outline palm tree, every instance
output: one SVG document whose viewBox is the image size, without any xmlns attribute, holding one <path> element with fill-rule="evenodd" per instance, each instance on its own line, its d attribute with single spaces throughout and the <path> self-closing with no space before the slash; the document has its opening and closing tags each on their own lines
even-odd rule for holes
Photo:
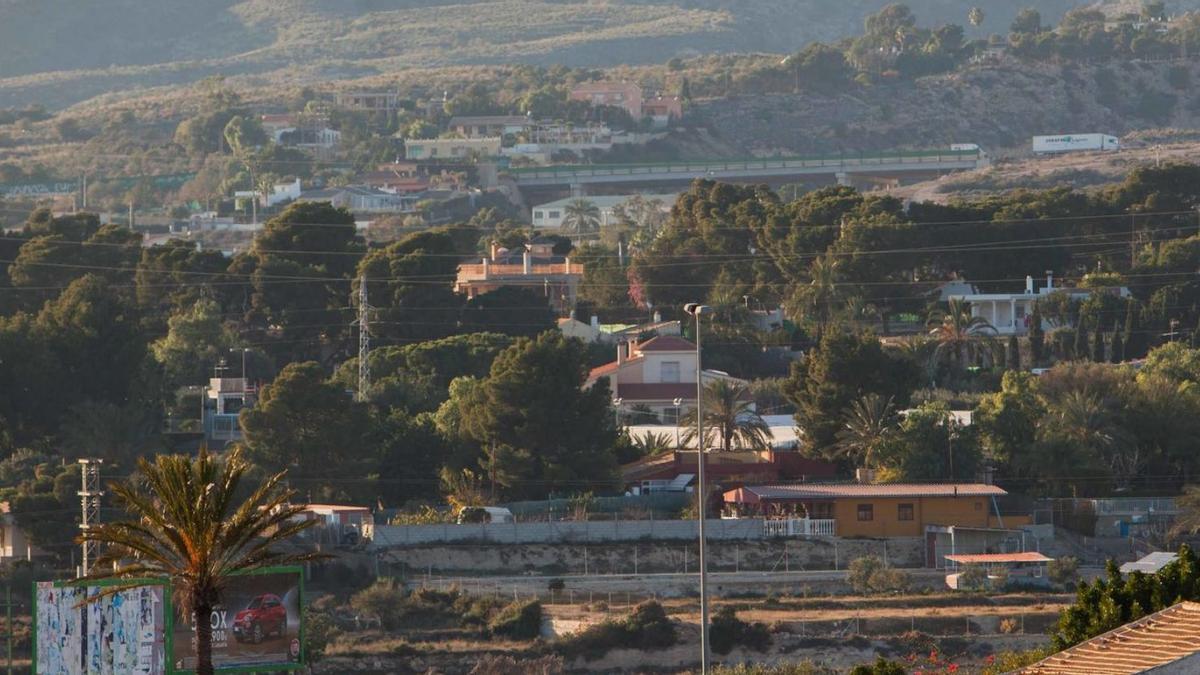
<svg viewBox="0 0 1200 675">
<path fill-rule="evenodd" d="M 600 231 L 601 213 L 599 208 L 595 203 L 585 199 L 575 199 L 567 204 L 564 208 L 564 217 L 562 223 L 562 230 L 580 235 L 592 234 Z"/>
<path fill-rule="evenodd" d="M 1127 488 L 1143 463 L 1138 445 L 1120 425 L 1098 396 L 1086 391 L 1077 391 L 1067 393 L 1055 410 L 1058 426 L 1057 433 L 1075 446 L 1083 457 L 1099 459 L 1108 464 L 1119 488 Z"/>
<path fill-rule="evenodd" d="M 823 329 L 833 319 L 834 309 L 841 298 L 840 275 L 840 265 L 838 260 L 830 257 L 821 257 L 813 260 L 809 267 L 808 274 L 809 282 L 797 289 L 792 305 L 797 312 L 817 325 L 818 333 L 823 333 Z"/>
<path fill-rule="evenodd" d="M 967 304 L 957 300 L 950 300 L 947 312 L 936 313 L 930 320 L 931 329 L 929 335 L 937 344 L 932 356 L 931 372 L 934 364 L 947 360 L 956 365 L 961 372 L 981 354 L 992 355 L 996 352 L 996 336 L 999 332 L 984 317 L 973 316 Z"/>
<path fill-rule="evenodd" d="M 979 27 L 983 22 L 985 18 L 985 11 L 980 7 L 976 6 L 976 7 L 971 8 L 968 14 L 968 20 L 973 27 Z"/>
<path fill-rule="evenodd" d="M 852 403 L 845 413 L 845 426 L 837 435 L 837 441 L 834 447 L 837 454 L 851 459 L 863 468 L 870 470 L 883 446 L 895 430 L 898 417 L 892 397 L 885 398 L 875 393 L 869 393 Z"/>
<path fill-rule="evenodd" d="M 208 617 L 219 603 L 229 576 L 273 566 L 327 557 L 317 553 L 284 553 L 276 547 L 315 523 L 310 520 L 295 520 L 302 508 L 289 503 L 295 492 L 279 488 L 285 473 L 274 474 L 256 486 L 244 500 L 239 501 L 243 479 L 250 466 L 236 449 L 223 463 L 203 451 L 196 460 L 184 455 L 160 455 L 153 461 L 139 460 L 140 479 L 109 487 L 132 519 L 106 523 L 84 532 L 79 540 L 100 543 L 103 552 L 94 563 L 89 579 L 169 578 L 178 604 L 194 621 L 197 644 L 197 675 L 213 674 L 211 625 Z"/>
<path fill-rule="evenodd" d="M 725 379 L 715 379 L 704 386 L 704 418 L 706 446 L 710 444 L 714 435 L 719 442 L 719 449 L 726 452 L 733 450 L 735 446 L 756 450 L 769 449 L 773 435 L 765 420 L 753 407 L 753 400 L 746 385 Z M 696 438 L 696 411 L 694 407 L 681 420 L 680 425 L 688 429 L 684 437 L 685 444 Z"/>
</svg>

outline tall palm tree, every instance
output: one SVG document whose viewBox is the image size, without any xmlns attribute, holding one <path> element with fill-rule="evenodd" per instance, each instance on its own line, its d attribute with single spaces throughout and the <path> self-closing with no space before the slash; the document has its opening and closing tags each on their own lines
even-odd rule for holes
<svg viewBox="0 0 1200 675">
<path fill-rule="evenodd" d="M 564 217 L 562 223 L 562 230 L 580 235 L 593 234 L 599 232 L 601 221 L 601 212 L 599 208 L 594 202 L 584 199 L 575 199 L 567 204 L 564 208 Z"/>
<path fill-rule="evenodd" d="M 1054 411 L 1058 425 L 1057 433 L 1077 447 L 1083 457 L 1093 457 L 1106 462 L 1119 487 L 1127 488 L 1141 466 L 1142 459 L 1138 445 L 1104 405 L 1098 396 L 1086 391 L 1071 391 L 1065 395 Z"/>
<path fill-rule="evenodd" d="M 841 274 L 840 263 L 836 258 L 822 257 L 813 260 L 808 269 L 808 283 L 798 287 L 792 302 L 795 311 L 817 325 L 818 333 L 823 333 L 823 329 L 832 319 L 835 312 L 835 307 L 841 299 L 842 293 L 839 282 Z"/>
<path fill-rule="evenodd" d="M 746 385 L 724 379 L 716 379 L 705 385 L 703 395 L 704 418 L 706 445 L 714 438 L 719 442 L 719 450 L 727 452 L 737 447 L 756 450 L 769 449 L 773 435 L 765 420 L 753 407 L 753 400 Z M 696 438 L 696 411 L 694 407 L 682 418 L 680 425 L 688 429 L 684 437 L 685 444 Z"/>
<path fill-rule="evenodd" d="M 938 344 L 931 357 L 933 365 L 947 359 L 962 372 L 981 354 L 990 356 L 995 354 L 997 346 L 996 339 L 998 332 L 984 317 L 972 316 L 969 305 L 957 300 L 950 300 L 948 311 L 935 313 L 930 320 L 931 328 L 928 335 Z"/>
<path fill-rule="evenodd" d="M 984 10 L 980 7 L 976 6 L 971 8 L 968 14 L 969 23 L 974 27 L 979 27 L 983 22 L 986 16 Z"/>
<path fill-rule="evenodd" d="M 236 449 L 223 463 L 203 451 L 196 460 L 184 455 L 160 455 L 152 462 L 142 459 L 139 463 L 140 479 L 109 487 L 131 519 L 105 523 L 80 535 L 80 541 L 98 542 L 103 549 L 88 579 L 166 578 L 171 581 L 177 603 L 194 622 L 197 644 L 197 675 L 213 674 L 211 625 L 208 617 L 218 604 L 230 576 L 271 566 L 325 558 L 319 553 L 284 553 L 277 546 L 315 523 L 294 519 L 303 509 L 289 503 L 295 492 L 280 488 L 283 472 L 263 480 L 241 501 L 242 481 L 250 466 Z"/>
<path fill-rule="evenodd" d="M 837 433 L 837 441 L 834 447 L 837 454 L 851 459 L 863 468 L 870 470 L 883 446 L 895 431 L 898 418 L 892 397 L 885 398 L 875 393 L 869 393 L 852 403 L 846 411 L 844 428 Z"/>
</svg>

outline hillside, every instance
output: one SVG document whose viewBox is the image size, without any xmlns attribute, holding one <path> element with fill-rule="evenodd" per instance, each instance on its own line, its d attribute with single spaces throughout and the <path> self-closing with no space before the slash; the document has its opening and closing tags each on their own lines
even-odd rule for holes
<svg viewBox="0 0 1200 675">
<path fill-rule="evenodd" d="M 263 75 L 292 82 L 363 77 L 418 66 L 523 62 L 591 66 L 661 62 L 680 54 L 757 51 L 791 52 L 814 40 L 831 41 L 861 32 L 863 17 L 887 4 L 886 0 L 850 0 L 834 4 L 819 0 L 600 0 L 211 0 L 201 3 L 178 0 L 0 0 L 0 107 L 39 103 L 59 108 L 108 92 L 142 87 L 185 84 L 209 75 Z M 912 0 L 907 4 L 930 23 L 965 23 L 970 6 L 983 6 L 988 17 L 980 28 L 967 27 L 969 38 L 1005 31 L 1020 4 L 1001 0 Z M 1046 0 L 1036 3 L 1047 21 L 1054 21 L 1076 0 Z"/>
<path fill-rule="evenodd" d="M 817 94 L 732 97 L 707 101 L 697 111 L 723 140 L 756 154 L 782 154 L 883 150 L 907 147 L 934 147 L 973 141 L 990 150 L 1025 147 L 1031 136 L 1039 134 L 1100 132 L 1123 135 L 1136 130 L 1158 128 L 1195 128 L 1200 126 L 1200 103 L 1191 84 L 1200 78 L 1200 64 L 1193 62 L 1169 63 L 1121 62 L 1098 66 L 1072 66 L 1015 64 L 972 68 L 956 73 L 860 89 L 852 95 L 824 96 Z"/>
</svg>

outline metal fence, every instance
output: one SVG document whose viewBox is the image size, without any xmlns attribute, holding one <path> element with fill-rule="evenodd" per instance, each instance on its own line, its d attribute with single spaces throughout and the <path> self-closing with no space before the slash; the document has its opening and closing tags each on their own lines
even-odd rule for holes
<svg viewBox="0 0 1200 675">
<path fill-rule="evenodd" d="M 490 543 L 513 544 L 610 542 L 649 540 L 695 540 L 698 535 L 698 523 L 692 520 L 613 520 L 609 521 L 525 522 L 461 524 L 407 525 L 377 525 L 372 528 L 372 547 L 379 548 L 419 544 L 454 543 Z M 714 540 L 759 540 L 766 537 L 762 519 L 709 519 L 706 525 L 707 538 Z"/>
</svg>

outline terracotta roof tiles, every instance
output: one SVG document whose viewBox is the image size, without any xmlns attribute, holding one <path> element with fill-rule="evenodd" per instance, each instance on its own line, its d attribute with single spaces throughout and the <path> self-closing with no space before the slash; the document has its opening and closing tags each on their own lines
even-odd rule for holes
<svg viewBox="0 0 1200 675">
<path fill-rule="evenodd" d="M 1200 603 L 1183 602 L 1108 632 L 1018 671 L 1023 675 L 1130 675 L 1149 671 L 1194 655 L 1200 651 Z M 1194 672 L 1179 669 L 1170 672 Z"/>
</svg>

